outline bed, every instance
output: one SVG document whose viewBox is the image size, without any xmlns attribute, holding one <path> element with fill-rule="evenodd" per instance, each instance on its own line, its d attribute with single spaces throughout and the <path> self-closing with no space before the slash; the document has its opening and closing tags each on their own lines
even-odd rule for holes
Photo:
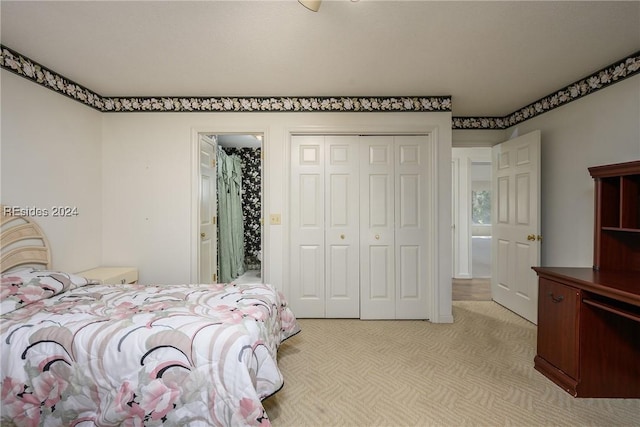
<svg viewBox="0 0 640 427">
<path fill-rule="evenodd" d="M 175 286 L 151 285 L 102 285 L 73 274 L 51 270 L 50 253 L 46 239 L 34 222 L 28 218 L 6 215 L 3 210 L 2 223 L 1 355 L 1 402 L 0 421 L 2 425 L 42 426 L 220 426 L 271 425 L 261 401 L 283 387 L 283 378 L 277 364 L 277 351 L 282 341 L 299 332 L 296 320 L 282 295 L 268 284 L 188 284 Z"/>
</svg>

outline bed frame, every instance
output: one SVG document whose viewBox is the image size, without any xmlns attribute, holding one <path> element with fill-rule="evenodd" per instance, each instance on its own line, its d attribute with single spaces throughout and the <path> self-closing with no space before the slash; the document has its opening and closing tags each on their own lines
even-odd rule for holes
<svg viewBox="0 0 640 427">
<path fill-rule="evenodd" d="M 49 243 L 41 228 L 32 220 L 28 217 L 11 215 L 12 210 L 0 204 L 1 213 L 0 234 L 0 267 L 2 272 L 8 271 L 17 267 L 28 266 L 37 266 L 46 269 L 51 269 L 51 253 L 49 247 Z"/>
</svg>

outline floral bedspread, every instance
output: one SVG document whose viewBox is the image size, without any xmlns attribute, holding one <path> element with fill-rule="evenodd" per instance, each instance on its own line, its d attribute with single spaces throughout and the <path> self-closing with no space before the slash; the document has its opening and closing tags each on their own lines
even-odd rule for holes
<svg viewBox="0 0 640 427">
<path fill-rule="evenodd" d="M 96 285 L 65 275 L 48 274 L 38 278 L 39 272 L 31 271 L 30 277 L 2 275 L 1 356 L 1 424 L 25 426 L 149 426 L 160 425 L 183 426 L 218 426 L 271 425 L 261 401 L 281 388 L 284 380 L 277 366 L 277 350 L 281 342 L 299 331 L 295 317 L 278 291 L 265 284 L 235 285 Z"/>
</svg>

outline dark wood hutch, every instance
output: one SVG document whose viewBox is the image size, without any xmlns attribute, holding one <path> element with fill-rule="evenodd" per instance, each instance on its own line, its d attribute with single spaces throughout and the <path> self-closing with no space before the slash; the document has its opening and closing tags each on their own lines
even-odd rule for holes
<svg viewBox="0 0 640 427">
<path fill-rule="evenodd" d="M 534 362 L 535 368 L 575 397 L 640 398 L 640 161 L 622 163 L 588 168 L 595 183 L 594 264 L 592 268 L 550 267 L 533 267 L 539 277 L 537 352 Z"/>
</svg>

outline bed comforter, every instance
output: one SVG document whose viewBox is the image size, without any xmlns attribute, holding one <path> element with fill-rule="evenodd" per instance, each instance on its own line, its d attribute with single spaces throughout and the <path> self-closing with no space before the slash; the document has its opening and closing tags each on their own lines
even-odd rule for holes
<svg viewBox="0 0 640 427">
<path fill-rule="evenodd" d="M 277 350 L 281 342 L 299 331 L 296 320 L 280 293 L 265 284 L 237 285 L 182 285 L 176 286 L 100 285 L 63 273 L 30 271 L 30 275 L 4 275 L 2 279 L 1 356 L 1 425 L 38 426 L 148 426 L 161 425 L 184 426 L 222 426 L 271 425 L 261 401 L 281 388 L 284 380 L 277 366 Z"/>
</svg>

